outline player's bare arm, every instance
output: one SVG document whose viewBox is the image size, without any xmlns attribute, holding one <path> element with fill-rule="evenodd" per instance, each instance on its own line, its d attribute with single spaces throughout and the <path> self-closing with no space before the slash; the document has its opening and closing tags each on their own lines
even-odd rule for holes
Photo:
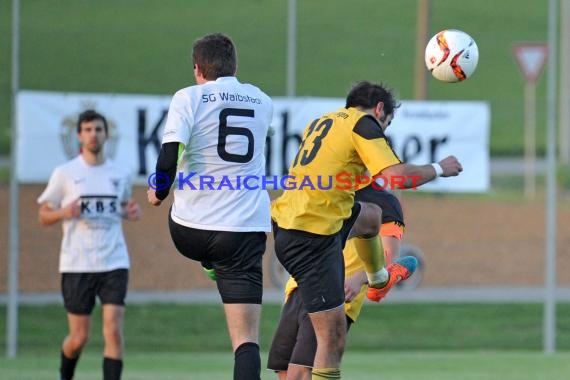
<svg viewBox="0 0 570 380">
<path fill-rule="evenodd" d="M 402 177 L 406 180 L 401 184 L 405 188 L 410 188 L 420 186 L 433 180 L 439 176 L 444 177 L 458 176 L 463 170 L 462 165 L 455 156 L 449 156 L 434 164 L 416 165 L 404 163 L 390 166 L 384 169 L 379 175 L 387 177 Z M 440 171 L 435 166 L 435 165 L 439 165 Z"/>
<path fill-rule="evenodd" d="M 64 219 L 69 219 L 79 217 L 80 211 L 79 198 L 62 207 L 55 209 L 50 207 L 48 203 L 43 203 L 40 207 L 39 211 L 38 218 L 40 224 L 46 226 L 54 224 Z"/>
</svg>

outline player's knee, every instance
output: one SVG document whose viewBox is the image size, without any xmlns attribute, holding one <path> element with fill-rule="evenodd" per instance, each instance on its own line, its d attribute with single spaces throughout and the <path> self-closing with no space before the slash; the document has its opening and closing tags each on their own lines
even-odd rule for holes
<svg viewBox="0 0 570 380">
<path fill-rule="evenodd" d="M 81 333 L 76 333 L 69 336 L 69 342 L 72 347 L 73 347 L 73 351 L 78 352 L 82 350 L 86 345 L 89 340 L 89 334 L 87 333 L 79 332 Z"/>
<path fill-rule="evenodd" d="M 116 326 L 106 326 L 103 330 L 103 336 L 106 343 L 116 345 L 121 345 L 122 343 L 122 332 L 120 328 Z"/>
<path fill-rule="evenodd" d="M 322 344 L 330 347 L 331 351 L 342 354 L 346 343 L 346 324 L 338 323 L 325 335 L 318 337 L 317 338 L 319 346 Z"/>
<path fill-rule="evenodd" d="M 379 230 L 380 230 L 382 218 L 382 210 L 378 205 L 370 203 L 364 202 L 361 203 L 362 207 L 362 211 L 357 220 L 358 236 L 367 237 L 372 237 L 377 235 Z"/>
<path fill-rule="evenodd" d="M 368 233 L 373 236 L 377 234 L 381 227 L 382 221 L 382 210 L 377 204 L 368 203 L 367 206 L 368 210 L 367 225 L 369 230 Z"/>
</svg>

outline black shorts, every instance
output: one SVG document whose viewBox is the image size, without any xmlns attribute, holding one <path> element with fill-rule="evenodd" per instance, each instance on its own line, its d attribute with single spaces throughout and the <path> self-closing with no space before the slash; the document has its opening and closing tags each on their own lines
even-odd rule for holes
<svg viewBox="0 0 570 380">
<path fill-rule="evenodd" d="M 349 233 L 360 212 L 361 208 L 360 203 L 355 203 L 349 218 L 345 220 L 341 229 L 338 233 L 331 235 L 319 235 L 304 231 L 283 229 L 273 222 L 273 229 L 275 240 L 275 253 L 280 262 L 296 281 L 298 285 L 298 290 L 308 312 L 311 313 L 333 309 L 344 304 L 344 261 L 342 252 Z"/>
<path fill-rule="evenodd" d="M 97 296 L 102 304 L 124 305 L 127 292 L 128 282 L 128 269 L 117 269 L 108 272 L 86 273 L 61 273 L 61 289 L 64 301 L 64 305 L 68 313 L 84 315 L 90 315 L 95 305 Z"/>
<path fill-rule="evenodd" d="M 355 201 L 371 203 L 378 205 L 382 210 L 382 224 L 393 222 L 400 226 L 404 227 L 404 217 L 400 201 L 397 197 L 385 190 L 374 189 L 372 186 L 368 186 L 356 191 L 355 196 Z"/>
<path fill-rule="evenodd" d="M 294 290 L 283 307 L 279 324 L 277 328 L 269 351 L 268 358 L 267 368 L 276 371 L 283 371 L 287 370 L 289 364 L 293 364 L 306 367 L 312 368 L 317 347 L 317 342 L 313 327 L 307 312 L 297 291 Z M 353 321 L 347 316 L 347 329 Z"/>
<path fill-rule="evenodd" d="M 216 283 L 223 303 L 229 304 L 234 303 L 261 304 L 263 291 L 262 276 L 262 258 L 265 251 L 267 237 L 265 232 L 236 232 L 203 230 L 191 228 L 178 224 L 169 218 L 170 233 L 177 250 L 183 255 L 193 260 L 201 262 L 206 267 L 214 269 L 216 274 Z"/>
</svg>

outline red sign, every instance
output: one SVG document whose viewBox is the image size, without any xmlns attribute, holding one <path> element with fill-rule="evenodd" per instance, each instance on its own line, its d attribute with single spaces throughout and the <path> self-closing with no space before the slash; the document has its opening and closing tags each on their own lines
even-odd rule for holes
<svg viewBox="0 0 570 380">
<path fill-rule="evenodd" d="M 532 83 L 536 82 L 542 71 L 546 62 L 549 53 L 548 44 L 544 43 L 521 43 L 513 46 L 513 51 L 518 65 L 522 71 L 527 81 Z"/>
</svg>

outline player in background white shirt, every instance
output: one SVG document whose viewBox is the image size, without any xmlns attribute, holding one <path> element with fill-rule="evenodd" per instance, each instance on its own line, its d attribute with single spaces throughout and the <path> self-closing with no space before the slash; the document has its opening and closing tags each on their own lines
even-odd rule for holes
<svg viewBox="0 0 570 380">
<path fill-rule="evenodd" d="M 165 126 L 161 149 L 156 166 L 156 181 L 147 192 L 149 202 L 157 207 L 168 195 L 172 184 L 174 188 L 174 199 L 169 218 L 170 233 L 177 250 L 187 257 L 215 270 L 217 286 L 223 303 L 235 358 L 234 379 L 245 380 L 260 380 L 259 328 L 262 296 L 262 256 L 265 250 L 266 232 L 271 231 L 268 192 L 260 184 L 265 172 L 265 143 L 273 111 L 272 100 L 257 87 L 239 82 L 236 77 L 237 59 L 234 45 L 230 38 L 220 33 L 214 33 L 197 40 L 193 46 L 194 75 L 197 85 L 181 89 L 173 96 Z M 241 182 L 248 176 L 260 180 L 247 187 Z"/>
<path fill-rule="evenodd" d="M 104 157 L 103 146 L 109 134 L 106 119 L 96 111 L 88 110 L 79 115 L 77 131 L 81 149 L 79 156 L 56 168 L 53 172 L 46 188 L 39 198 L 39 220 L 42 225 L 51 225 L 61 221 L 63 229 L 59 266 L 61 274 L 62 293 L 67 314 L 69 332 L 62 344 L 60 371 L 60 380 L 71 380 L 81 353 L 88 339 L 91 323 L 91 314 L 98 296 L 102 304 L 104 348 L 103 357 L 103 380 L 119 380 L 122 372 L 124 301 L 128 284 L 129 257 L 122 229 L 122 219 L 135 220 L 140 219 L 140 207 L 131 197 L 131 185 L 128 173 L 115 163 Z"/>
</svg>

